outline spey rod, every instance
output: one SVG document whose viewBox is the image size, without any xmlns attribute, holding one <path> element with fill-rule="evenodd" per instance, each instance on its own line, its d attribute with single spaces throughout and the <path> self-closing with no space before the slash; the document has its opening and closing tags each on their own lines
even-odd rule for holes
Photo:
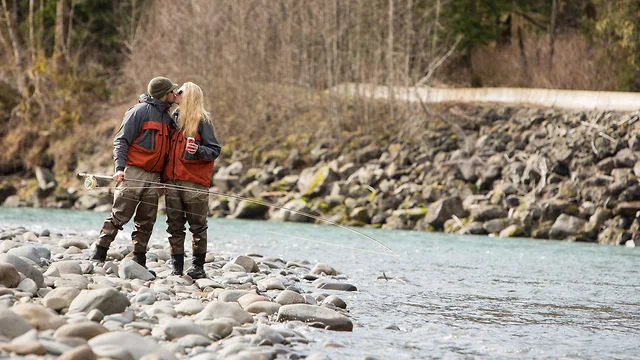
<svg viewBox="0 0 640 360">
<path fill-rule="evenodd" d="M 372 237 L 357 230 L 340 224 L 334 221 L 305 212 L 292 209 L 262 200 L 249 198 L 234 194 L 223 193 L 210 190 L 202 190 L 189 187 L 159 182 L 135 179 L 129 179 L 125 178 L 125 181 L 135 182 L 150 185 L 154 185 L 179 190 L 206 193 L 222 197 L 248 201 L 261 205 L 287 211 L 338 227 L 356 234 L 376 243 L 394 256 L 398 256 L 392 250 L 381 242 Z M 113 180 L 112 176 L 86 173 L 79 173 L 78 176 L 85 178 L 84 183 L 84 187 L 89 190 L 98 186 L 97 179 L 106 180 Z"/>
</svg>

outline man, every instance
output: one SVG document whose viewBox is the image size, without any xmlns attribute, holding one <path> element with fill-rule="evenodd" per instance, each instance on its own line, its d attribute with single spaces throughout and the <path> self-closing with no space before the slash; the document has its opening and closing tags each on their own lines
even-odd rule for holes
<svg viewBox="0 0 640 360">
<path fill-rule="evenodd" d="M 147 246 L 156 219 L 159 194 L 157 187 L 143 182 L 160 182 L 165 160 L 169 152 L 169 129 L 172 119 L 169 110 L 175 100 L 174 90 L 179 86 L 166 77 L 155 77 L 149 83 L 147 89 L 148 94 L 142 94 L 138 103 L 126 112 L 121 126 L 114 139 L 114 147 L 115 173 L 112 179 L 118 183 L 115 191 L 112 212 L 103 225 L 91 259 L 105 262 L 108 249 L 118 233 L 134 214 L 134 229 L 131 236 L 133 245 L 133 260 L 145 267 Z M 126 179 L 138 180 L 133 182 Z"/>
</svg>

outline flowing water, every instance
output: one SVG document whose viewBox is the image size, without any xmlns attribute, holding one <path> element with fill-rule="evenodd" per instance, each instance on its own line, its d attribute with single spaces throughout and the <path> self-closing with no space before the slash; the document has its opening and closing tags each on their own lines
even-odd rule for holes
<svg viewBox="0 0 640 360">
<path fill-rule="evenodd" d="M 640 249 L 565 242 L 450 235 L 410 231 L 358 229 L 394 250 L 397 256 L 392 256 L 373 241 L 335 226 L 209 218 L 209 251 L 230 255 L 253 253 L 290 260 L 305 260 L 327 263 L 348 277 L 347 282 L 357 286 L 358 292 L 332 292 L 346 301 L 354 326 L 353 332 L 334 332 L 311 328 L 306 330 L 308 336 L 317 340 L 306 346 L 333 359 L 564 359 L 640 359 Z M 93 240 L 107 214 L 91 212 L 0 207 L 0 228 L 22 226 L 37 232 L 46 229 L 52 232 L 84 234 Z M 159 216 L 152 241 L 166 245 L 165 216 Z M 127 242 L 131 229 L 130 223 L 117 241 Z"/>
</svg>

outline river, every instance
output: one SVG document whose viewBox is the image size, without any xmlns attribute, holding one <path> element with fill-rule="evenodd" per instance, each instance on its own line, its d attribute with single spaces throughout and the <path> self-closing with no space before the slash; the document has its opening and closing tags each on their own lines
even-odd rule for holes
<svg viewBox="0 0 640 360">
<path fill-rule="evenodd" d="M 310 328 L 306 335 L 317 340 L 306 346 L 333 359 L 565 359 L 640 359 L 640 249 L 543 240 L 465 236 L 397 230 L 357 229 L 392 249 L 393 255 L 370 239 L 334 226 L 209 218 L 209 250 L 216 254 L 258 254 L 285 259 L 327 263 L 348 277 L 347 282 L 357 286 L 357 292 L 332 292 L 346 301 L 355 326 L 353 332 L 334 332 Z M 0 229 L 21 226 L 37 232 L 47 229 L 52 232 L 86 234 L 89 239 L 95 238 L 107 214 L 83 211 L 0 207 Z M 151 242 L 166 244 L 165 219 L 160 215 Z M 129 242 L 130 223 L 116 241 Z"/>
</svg>

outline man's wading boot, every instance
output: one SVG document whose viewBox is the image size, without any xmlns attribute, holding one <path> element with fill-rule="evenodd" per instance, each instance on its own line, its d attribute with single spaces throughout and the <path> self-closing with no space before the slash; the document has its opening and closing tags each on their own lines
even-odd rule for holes
<svg viewBox="0 0 640 360">
<path fill-rule="evenodd" d="M 206 254 L 198 254 L 193 256 L 193 258 L 192 267 L 187 271 L 187 275 L 188 275 L 193 279 L 197 279 L 204 278 L 206 277 L 206 273 L 204 269 L 205 258 Z"/>
<path fill-rule="evenodd" d="M 100 245 L 96 245 L 93 252 L 91 256 L 91 260 L 96 260 L 101 262 L 105 262 L 108 249 L 109 248 Z"/>
<path fill-rule="evenodd" d="M 184 254 L 179 254 L 175 255 L 171 255 L 172 258 L 173 268 L 171 275 L 176 275 L 181 276 L 183 275 L 184 259 Z"/>
<path fill-rule="evenodd" d="M 134 252 L 133 254 L 132 260 L 139 264 L 149 271 L 155 278 L 156 274 L 153 270 L 151 270 L 146 267 L 146 253 L 144 252 Z"/>
</svg>

